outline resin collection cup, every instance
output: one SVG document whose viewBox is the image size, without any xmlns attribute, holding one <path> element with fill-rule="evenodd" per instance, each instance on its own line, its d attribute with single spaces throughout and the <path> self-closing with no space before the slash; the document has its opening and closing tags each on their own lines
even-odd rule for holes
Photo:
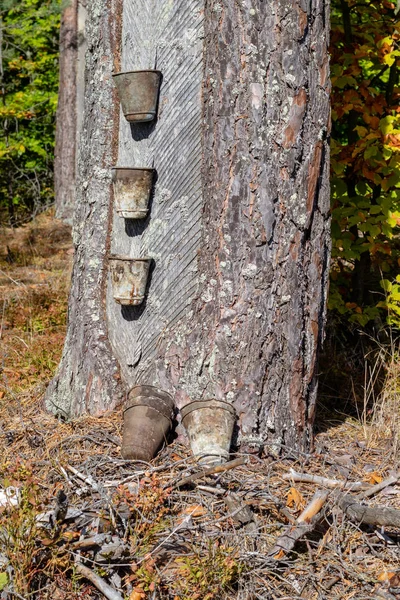
<svg viewBox="0 0 400 600">
<path fill-rule="evenodd" d="M 174 400 L 168 393 L 149 385 L 140 385 L 135 387 L 129 392 L 124 412 L 123 440 L 121 450 L 124 459 L 150 461 L 155 455 L 165 441 L 172 426 L 174 415 Z"/>
<path fill-rule="evenodd" d="M 224 401 L 216 400 L 208 400 L 204 401 L 194 401 L 181 408 L 182 422 L 187 432 L 191 448 L 194 455 L 201 464 L 206 464 L 211 465 L 226 462 L 229 458 L 229 453 L 234 426 L 236 419 L 236 413 L 234 407 L 230 404 Z"/>
<path fill-rule="evenodd" d="M 150 267 L 152 259 L 147 257 L 143 258 L 132 258 L 124 256 L 111 256 L 109 259 L 113 292 L 113 296 L 116 302 L 122 305 L 133 306 L 140 305 L 143 301 L 145 297 Z"/>
<path fill-rule="evenodd" d="M 155 169 L 149 168 L 137 168 L 115 167 L 112 170 L 112 177 L 114 192 L 114 196 L 116 209 L 119 215 L 127 219 L 142 219 L 147 216 L 151 192 L 155 173 Z"/>
<path fill-rule="evenodd" d="M 140 71 L 121 72 L 113 74 L 114 82 L 116 86 L 124 115 L 128 122 L 148 122 L 154 120 L 156 116 L 161 77 L 161 72 L 156 70 L 142 70 Z"/>
</svg>

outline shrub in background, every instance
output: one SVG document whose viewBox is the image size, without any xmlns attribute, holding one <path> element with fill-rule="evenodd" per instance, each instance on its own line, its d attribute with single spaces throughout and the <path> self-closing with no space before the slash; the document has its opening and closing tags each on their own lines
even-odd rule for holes
<svg viewBox="0 0 400 600">
<path fill-rule="evenodd" d="M 0 38 L 1 48 L 0 83 L 0 221 L 14 224 L 31 217 L 53 200 L 53 168 L 55 117 L 57 104 L 59 31 L 61 6 L 59 0 L 4 0 L 0 5 Z"/>
</svg>

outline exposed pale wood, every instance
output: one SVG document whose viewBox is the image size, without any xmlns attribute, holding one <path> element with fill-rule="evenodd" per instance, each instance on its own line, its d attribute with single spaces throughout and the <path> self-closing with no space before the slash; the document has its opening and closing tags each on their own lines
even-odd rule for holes
<svg viewBox="0 0 400 600">
<path fill-rule="evenodd" d="M 71 544 L 71 550 L 86 550 L 93 547 L 102 546 L 105 542 L 106 538 L 106 534 L 96 534 L 96 535 L 77 541 Z"/>
<path fill-rule="evenodd" d="M 280 560 L 293 549 L 296 543 L 308 533 L 314 530 L 320 518 L 318 514 L 328 498 L 328 492 L 317 491 L 310 502 L 298 518 L 295 525 L 289 526 L 281 536 L 277 540 L 272 549 L 268 552 L 268 556 L 276 560 Z"/>
<path fill-rule="evenodd" d="M 107 296 L 107 311 L 111 343 L 120 363 L 125 384 L 128 388 L 136 383 L 160 383 L 161 387 L 171 390 L 171 382 L 158 381 L 154 360 L 157 346 L 165 330 L 172 327 L 189 309 L 197 283 L 197 254 L 200 243 L 200 232 L 202 205 L 201 172 L 201 124 L 202 112 L 201 97 L 203 74 L 203 0 L 146 0 L 132 0 L 124 3 L 122 45 L 122 70 L 158 68 L 162 71 L 163 79 L 160 96 L 158 122 L 154 125 L 150 124 L 130 126 L 121 114 L 118 164 L 122 166 L 155 167 L 158 175 L 150 216 L 145 223 L 139 221 L 127 223 L 114 212 L 111 249 L 113 253 L 135 256 L 151 256 L 154 260 L 154 268 L 145 306 L 129 309 L 115 304 L 110 287 Z"/>
<path fill-rule="evenodd" d="M 318 514 L 324 505 L 329 495 L 328 492 L 321 491 L 317 491 L 310 502 L 305 508 L 297 519 L 297 523 L 309 522 L 317 514 Z"/>
</svg>

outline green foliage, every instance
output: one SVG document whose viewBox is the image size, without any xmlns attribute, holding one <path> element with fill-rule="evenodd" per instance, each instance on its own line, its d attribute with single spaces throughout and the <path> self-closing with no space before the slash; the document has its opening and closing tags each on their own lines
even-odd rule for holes
<svg viewBox="0 0 400 600">
<path fill-rule="evenodd" d="M 388 311 L 388 320 L 389 324 L 400 330 L 400 275 L 397 275 L 394 283 L 384 278 L 381 282 L 381 285 L 386 295 L 386 300 L 382 302 L 378 305 L 384 308 Z"/>
<path fill-rule="evenodd" d="M 383 297 L 380 282 L 383 276 L 393 280 L 400 263 L 399 227 L 400 223 L 400 116 L 398 78 L 400 26 L 395 15 L 395 5 L 385 0 L 370 0 L 360 3 L 355 0 L 334 0 L 332 7 L 332 145 L 332 236 L 333 240 L 330 307 L 362 326 L 376 318 L 388 304 L 379 301 Z"/>
<path fill-rule="evenodd" d="M 57 102 L 58 74 L 58 54 L 60 15 L 60 0 L 3 0 L 0 5 L 0 20 L 2 60 L 0 71 L 0 219 L 15 222 L 27 215 L 31 215 L 43 206 L 49 204 L 53 198 L 53 164 L 55 117 Z"/>
</svg>

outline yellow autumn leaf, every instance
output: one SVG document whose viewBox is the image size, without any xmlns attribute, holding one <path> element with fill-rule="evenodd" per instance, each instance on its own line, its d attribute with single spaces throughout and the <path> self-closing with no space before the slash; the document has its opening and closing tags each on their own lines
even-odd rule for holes
<svg viewBox="0 0 400 600">
<path fill-rule="evenodd" d="M 389 115 L 380 120 L 380 124 L 379 125 L 381 132 L 385 135 L 387 135 L 393 133 L 394 129 L 394 125 L 393 124 L 396 118 Z"/>
<path fill-rule="evenodd" d="M 304 509 L 306 503 L 303 496 L 302 495 L 297 489 L 292 487 L 289 491 L 288 494 L 286 505 L 289 507 L 295 506 L 296 510 L 303 510 L 303 507 Z"/>
<path fill-rule="evenodd" d="M 146 597 L 145 596 L 144 592 L 140 592 L 133 590 L 135 591 L 132 591 L 129 597 L 129 600 L 141 600 Z"/>
<path fill-rule="evenodd" d="M 382 582 L 383 581 L 389 581 L 395 574 L 395 572 L 392 572 L 384 571 L 380 573 L 379 573 L 377 577 L 377 580 Z"/>
<path fill-rule="evenodd" d="M 377 472 L 373 472 L 369 474 L 367 479 L 368 483 L 373 484 L 377 484 L 382 482 L 383 478 Z"/>
<path fill-rule="evenodd" d="M 388 65 L 391 66 L 395 61 L 395 56 L 393 56 L 393 53 L 387 53 L 383 58 L 383 63 Z"/>
</svg>

